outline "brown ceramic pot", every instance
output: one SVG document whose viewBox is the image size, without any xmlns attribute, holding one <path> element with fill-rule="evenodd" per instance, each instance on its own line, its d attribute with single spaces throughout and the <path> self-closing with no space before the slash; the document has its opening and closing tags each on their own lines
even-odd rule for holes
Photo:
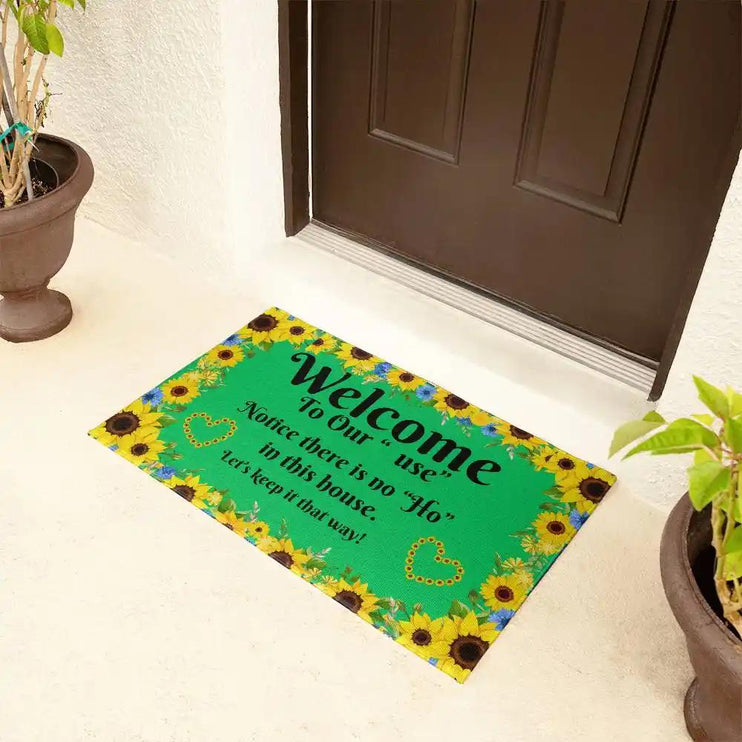
<svg viewBox="0 0 742 742">
<path fill-rule="evenodd" d="M 663 532 L 660 559 L 663 585 L 672 610 L 685 635 L 691 662 L 696 675 L 686 694 L 684 710 L 687 729 L 694 741 L 729 742 L 742 740 L 742 643 L 719 617 L 710 603 L 716 600 L 713 586 L 710 514 L 709 508 L 697 514 L 686 494 L 673 509 Z"/>
<path fill-rule="evenodd" d="M 72 318 L 72 308 L 69 299 L 62 293 L 48 289 L 48 282 L 63 266 L 70 252 L 73 240 L 75 213 L 93 181 L 93 165 L 87 153 L 73 142 L 42 134 L 37 141 L 37 158 L 56 172 L 58 186 L 46 195 L 7 209 L 0 209 L 0 293 L 4 297 L 0 303 L 0 337 L 15 342 L 33 341 L 51 336 L 65 328 Z"/>
</svg>

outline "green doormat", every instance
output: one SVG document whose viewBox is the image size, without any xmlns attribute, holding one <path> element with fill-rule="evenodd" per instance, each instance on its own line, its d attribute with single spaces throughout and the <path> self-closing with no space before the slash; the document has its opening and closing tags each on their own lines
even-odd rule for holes
<svg viewBox="0 0 742 742">
<path fill-rule="evenodd" d="M 91 431 L 93 437 L 393 639 L 462 683 L 544 574 L 614 483 L 615 477 L 478 408 L 461 397 L 316 328 L 274 307 Z"/>
</svg>

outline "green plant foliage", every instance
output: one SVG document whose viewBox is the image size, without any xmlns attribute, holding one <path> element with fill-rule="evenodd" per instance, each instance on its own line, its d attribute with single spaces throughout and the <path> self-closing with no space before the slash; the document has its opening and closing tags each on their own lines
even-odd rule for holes
<svg viewBox="0 0 742 742">
<path fill-rule="evenodd" d="M 689 496 L 695 508 L 700 511 L 709 504 L 717 494 L 728 489 L 730 478 L 730 470 L 723 464 L 713 459 L 699 464 L 695 464 L 688 469 L 689 487 Z"/>
<path fill-rule="evenodd" d="M 17 21 L 21 31 L 25 35 L 33 49 L 43 55 L 54 54 L 61 57 L 64 52 L 64 38 L 54 19 L 58 5 L 63 5 L 72 9 L 79 7 L 86 10 L 86 0 L 57 0 L 53 2 L 49 0 L 16 0 L 10 4 L 10 8 Z"/>
<path fill-rule="evenodd" d="M 733 453 L 738 454 L 742 453 L 742 416 L 728 419 L 725 428 L 725 436 Z"/>
<path fill-rule="evenodd" d="M 698 377 L 693 377 L 700 401 L 709 411 L 668 422 L 657 413 L 651 412 L 642 419 L 626 423 L 616 430 L 610 449 L 611 456 L 635 443 L 623 457 L 628 458 L 640 453 L 654 455 L 693 454 L 693 464 L 687 469 L 690 500 L 696 510 L 710 508 L 713 544 L 716 553 L 715 584 L 725 617 L 742 637 L 742 485 L 742 395 L 732 389 L 723 390 Z"/>
<path fill-rule="evenodd" d="M 719 389 L 700 378 L 694 375 L 693 379 L 699 393 L 699 398 L 717 417 L 724 418 L 729 415 L 729 403 L 727 395 Z"/>
<path fill-rule="evenodd" d="M 714 447 L 718 442 L 718 436 L 708 427 L 691 418 L 682 418 L 666 425 L 664 430 L 650 437 L 632 449 L 626 454 L 625 458 L 644 452 L 650 452 L 656 455 L 683 453 L 703 448 Z"/>
<path fill-rule="evenodd" d="M 653 411 L 640 420 L 630 421 L 619 427 L 615 432 L 610 449 L 611 456 L 634 441 L 640 438 L 665 423 L 664 417 Z"/>
<path fill-rule="evenodd" d="M 47 24 L 43 15 L 39 13 L 27 14 L 22 17 L 22 29 L 34 49 L 42 54 L 48 54 L 50 50 L 47 34 Z"/>
<path fill-rule="evenodd" d="M 46 33 L 49 50 L 56 55 L 62 57 L 64 50 L 64 39 L 58 27 L 52 23 L 46 23 Z"/>
</svg>

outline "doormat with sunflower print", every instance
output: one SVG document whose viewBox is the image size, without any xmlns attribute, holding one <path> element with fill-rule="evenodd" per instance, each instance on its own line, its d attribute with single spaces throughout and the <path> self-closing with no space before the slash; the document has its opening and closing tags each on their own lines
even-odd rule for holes
<svg viewBox="0 0 742 742">
<path fill-rule="evenodd" d="M 403 646 L 462 683 L 466 679 L 547 570 L 615 482 L 614 476 L 471 404 L 467 400 L 274 307 L 260 315 L 218 345 L 93 429 L 90 435 L 233 532 Z"/>
</svg>

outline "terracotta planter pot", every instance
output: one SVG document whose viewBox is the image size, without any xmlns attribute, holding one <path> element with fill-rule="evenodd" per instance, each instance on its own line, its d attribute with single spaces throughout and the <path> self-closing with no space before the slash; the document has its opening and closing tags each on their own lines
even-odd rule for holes
<svg viewBox="0 0 742 742">
<path fill-rule="evenodd" d="M 0 293 L 4 297 L 0 303 L 0 337 L 15 342 L 38 340 L 56 334 L 68 325 L 72 317 L 72 306 L 65 294 L 47 289 L 48 282 L 64 265 L 72 246 L 76 210 L 92 184 L 93 166 L 89 156 L 76 144 L 57 137 L 43 135 L 38 138 L 38 159 L 50 166 L 58 175 L 58 188 L 30 202 L 0 210 Z"/>
<path fill-rule="evenodd" d="M 742 643 L 725 625 L 708 602 L 714 599 L 712 566 L 710 512 L 708 508 L 700 513 L 695 512 L 686 494 L 672 511 L 663 533 L 660 558 L 662 579 L 667 598 L 677 620 L 685 634 L 689 654 L 696 676 L 686 695 L 684 708 L 686 725 L 691 736 L 695 741 L 728 742 L 742 739 Z"/>
</svg>

